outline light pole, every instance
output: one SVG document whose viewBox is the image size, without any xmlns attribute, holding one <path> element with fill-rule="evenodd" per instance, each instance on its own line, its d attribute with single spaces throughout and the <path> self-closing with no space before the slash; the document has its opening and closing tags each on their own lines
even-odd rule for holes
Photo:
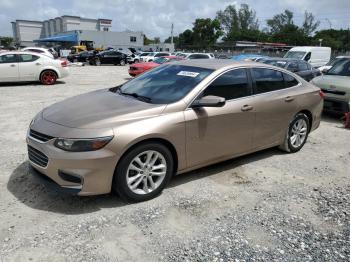
<svg viewBox="0 0 350 262">
<path fill-rule="evenodd" d="M 323 39 L 319 39 L 318 42 L 319 40 L 319 46 L 322 46 Z"/>
</svg>

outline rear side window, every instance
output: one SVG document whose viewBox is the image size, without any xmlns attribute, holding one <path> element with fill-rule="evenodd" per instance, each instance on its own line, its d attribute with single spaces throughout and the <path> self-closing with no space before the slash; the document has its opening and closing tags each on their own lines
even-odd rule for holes
<svg viewBox="0 0 350 262">
<path fill-rule="evenodd" d="M 19 62 L 17 60 L 17 56 L 14 54 L 7 54 L 9 55 L 4 55 L 0 56 L 0 63 L 15 63 Z"/>
<path fill-rule="evenodd" d="M 159 53 L 154 56 L 157 57 L 169 56 L 169 54 L 167 53 Z"/>
<path fill-rule="evenodd" d="M 253 76 L 255 80 L 256 84 L 256 92 L 257 94 L 274 91 L 278 90 L 283 89 L 285 88 L 284 79 L 282 73 L 278 71 L 272 69 L 258 68 L 254 68 L 253 71 Z"/>
<path fill-rule="evenodd" d="M 20 57 L 20 62 L 32 62 L 38 60 L 39 58 L 38 56 L 29 54 L 22 54 L 18 57 Z"/>
<path fill-rule="evenodd" d="M 285 87 L 287 88 L 295 86 L 299 84 L 299 82 L 292 76 L 288 74 L 284 73 L 283 74 L 283 75 L 285 83 Z"/>
<path fill-rule="evenodd" d="M 206 89 L 203 93 L 203 96 L 213 95 L 214 96 L 224 97 L 227 100 L 229 100 L 249 96 L 250 92 L 248 81 L 247 74 L 245 69 L 235 69 L 223 74 L 219 77 L 209 86 Z"/>
</svg>

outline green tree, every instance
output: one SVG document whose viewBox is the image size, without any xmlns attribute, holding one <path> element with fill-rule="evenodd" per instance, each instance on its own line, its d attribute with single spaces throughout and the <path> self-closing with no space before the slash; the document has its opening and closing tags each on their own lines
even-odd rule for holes
<svg viewBox="0 0 350 262">
<path fill-rule="evenodd" d="M 5 47 L 6 48 L 10 47 L 13 44 L 14 40 L 12 37 L 0 37 L 0 45 Z"/>
<path fill-rule="evenodd" d="M 252 9 L 246 4 L 242 4 L 238 10 L 235 5 L 230 5 L 226 7 L 223 11 L 218 11 L 216 18 L 220 23 L 224 31 L 224 41 L 236 41 L 240 40 L 253 41 L 257 41 L 266 40 L 265 34 L 259 30 L 259 22 L 256 16 L 256 12 Z"/>
<path fill-rule="evenodd" d="M 277 34 L 283 31 L 287 28 L 291 29 L 293 25 L 294 27 L 293 16 L 293 12 L 289 11 L 290 10 L 285 10 L 284 13 L 279 14 L 275 15 L 272 19 L 268 19 L 267 21 L 267 25 L 268 25 L 272 34 Z"/>
<path fill-rule="evenodd" d="M 159 44 L 161 42 L 159 37 L 155 37 L 153 41 L 154 43 L 155 44 Z"/>
<path fill-rule="evenodd" d="M 179 34 L 179 41 L 178 39 L 179 48 L 184 48 L 193 46 L 194 42 L 193 34 L 192 30 L 188 29 L 183 32 L 184 33 Z"/>
<path fill-rule="evenodd" d="M 304 23 L 303 21 L 302 29 L 305 35 L 309 37 L 316 31 L 320 24 L 320 21 L 316 21 L 316 20 L 313 14 L 309 12 L 305 11 L 304 18 Z"/>
<path fill-rule="evenodd" d="M 206 48 L 211 47 L 215 44 L 219 37 L 223 36 L 223 32 L 220 25 L 220 22 L 216 19 L 213 20 L 209 18 L 205 19 L 196 19 L 194 23 L 193 30 L 193 40 L 196 47 L 202 48 Z"/>
<path fill-rule="evenodd" d="M 350 49 L 350 30 L 348 29 L 344 30 L 344 29 L 337 30 L 333 29 L 328 29 L 330 30 L 323 30 L 316 32 L 315 36 L 313 37 L 314 43 L 314 44 L 318 44 L 320 39 L 324 40 L 322 42 L 323 46 L 328 46 L 335 50 L 349 51 Z"/>
</svg>

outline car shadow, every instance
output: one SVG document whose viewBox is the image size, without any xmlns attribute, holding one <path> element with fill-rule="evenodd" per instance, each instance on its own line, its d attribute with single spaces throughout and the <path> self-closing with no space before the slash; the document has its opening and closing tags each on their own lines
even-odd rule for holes
<svg viewBox="0 0 350 262">
<path fill-rule="evenodd" d="M 63 214 L 82 214 L 95 212 L 105 208 L 115 208 L 124 206 L 129 204 L 123 201 L 114 194 L 110 194 L 98 196 L 81 197 L 77 196 L 67 195 L 53 191 L 43 185 L 33 177 L 33 172 L 27 160 L 21 164 L 13 171 L 7 184 L 7 189 L 22 203 L 31 208 L 41 210 Z M 270 157 L 277 154 L 284 154 L 275 148 L 273 148 L 245 156 L 226 161 L 173 177 L 167 187 L 176 187 L 189 182 L 205 178 L 227 170 L 235 168 L 246 163 L 249 163 Z"/>
<path fill-rule="evenodd" d="M 0 88 L 3 87 L 20 86 L 38 86 L 47 87 L 47 85 L 44 85 L 39 82 L 7 82 L 9 83 L 4 82 L 2 83 L 0 83 Z M 67 83 L 58 79 L 55 84 L 53 86 L 57 85 L 61 85 Z"/>
<path fill-rule="evenodd" d="M 112 194 L 97 196 L 83 197 L 61 194 L 51 190 L 43 185 L 36 179 L 33 176 L 33 170 L 31 169 L 28 161 L 21 164 L 13 171 L 7 184 L 7 189 L 21 202 L 31 208 L 41 210 L 64 214 L 77 214 L 92 213 L 104 208 L 113 208 L 125 205 L 120 198 Z"/>
<path fill-rule="evenodd" d="M 277 155 L 286 154 L 280 150 L 276 147 L 275 147 L 253 153 L 221 162 L 185 173 L 175 176 L 172 179 L 168 185 L 168 187 L 175 187 L 180 186 L 189 182 L 202 179 L 208 177 L 233 169 L 240 167 L 242 165 L 252 163 L 264 159 Z"/>
</svg>

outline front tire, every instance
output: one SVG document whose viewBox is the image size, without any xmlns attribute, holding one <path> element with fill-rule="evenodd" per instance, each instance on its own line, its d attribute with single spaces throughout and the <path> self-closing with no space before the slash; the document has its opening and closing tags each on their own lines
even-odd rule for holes
<svg viewBox="0 0 350 262">
<path fill-rule="evenodd" d="M 284 143 L 278 147 L 282 150 L 291 153 L 297 152 L 302 149 L 307 140 L 310 129 L 310 121 L 308 117 L 303 113 L 298 113 L 290 124 L 286 135 Z"/>
<path fill-rule="evenodd" d="M 125 66 L 126 64 L 125 60 L 121 59 L 123 60 L 120 60 L 120 64 L 119 62 L 120 66 Z"/>
<path fill-rule="evenodd" d="M 137 202 L 149 200 L 159 195 L 165 187 L 172 175 L 174 164 L 172 155 L 168 148 L 159 143 L 149 143 L 145 144 L 141 144 L 132 149 L 125 154 L 120 161 L 116 169 L 113 180 L 113 191 L 117 193 L 120 197 L 128 202 Z"/>
</svg>

